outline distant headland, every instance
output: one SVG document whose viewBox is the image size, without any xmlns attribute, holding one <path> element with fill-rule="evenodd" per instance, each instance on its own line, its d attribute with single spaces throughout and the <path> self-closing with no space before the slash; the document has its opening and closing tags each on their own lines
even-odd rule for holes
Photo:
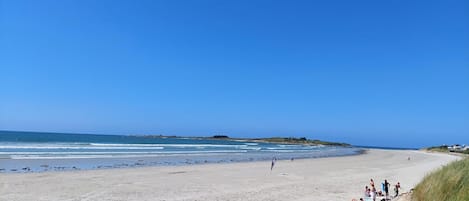
<svg viewBox="0 0 469 201">
<path fill-rule="evenodd" d="M 337 142 L 324 141 L 316 139 L 308 139 L 305 137 L 279 137 L 257 138 L 233 138 L 226 135 L 215 135 L 208 137 L 188 137 L 176 136 L 154 135 L 135 135 L 135 136 L 147 138 L 181 138 L 202 139 L 225 140 L 239 141 L 254 142 L 275 143 L 292 144 L 299 144 L 315 146 L 315 145 L 334 146 L 350 147 L 351 145 L 347 143 Z"/>
</svg>

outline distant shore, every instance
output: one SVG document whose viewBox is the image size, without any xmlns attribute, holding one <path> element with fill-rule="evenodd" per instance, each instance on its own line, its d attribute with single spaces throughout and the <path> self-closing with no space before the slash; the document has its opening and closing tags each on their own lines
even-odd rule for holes
<svg viewBox="0 0 469 201">
<path fill-rule="evenodd" d="M 145 200 L 164 200 L 168 201 L 197 200 L 230 200 L 234 201 L 249 200 L 295 200 L 300 201 L 313 200 L 318 201 L 341 200 L 349 200 L 362 197 L 365 185 L 369 185 L 369 179 L 373 178 L 378 184 L 386 179 L 392 183 L 400 182 L 402 187 L 401 192 L 409 191 L 429 172 L 460 157 L 450 155 L 409 150 L 385 150 L 371 149 L 365 154 L 351 156 L 294 160 L 279 160 L 271 172 L 270 167 L 270 161 L 264 161 L 244 163 L 214 164 L 206 164 L 186 166 L 164 167 L 151 167 L 61 172 L 53 172 L 22 174 L 0 174 L 0 200 L 18 201 L 55 200 Z"/>
<path fill-rule="evenodd" d="M 255 138 L 233 138 L 226 135 L 217 135 L 206 137 L 190 137 L 176 136 L 154 135 L 131 135 L 133 136 L 147 138 L 184 138 L 199 139 L 222 140 L 240 141 L 247 142 L 256 142 L 273 143 L 292 144 L 311 145 L 316 146 L 314 145 L 337 146 L 349 147 L 353 145 L 347 143 L 339 142 L 324 141 L 316 139 L 312 140 L 305 137 L 277 137 Z"/>
</svg>

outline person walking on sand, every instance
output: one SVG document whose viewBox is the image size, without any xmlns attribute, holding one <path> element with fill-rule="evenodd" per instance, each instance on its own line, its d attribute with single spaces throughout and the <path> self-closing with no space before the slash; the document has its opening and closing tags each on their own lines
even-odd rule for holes
<svg viewBox="0 0 469 201">
<path fill-rule="evenodd" d="M 275 156 L 272 160 L 271 165 L 271 170 L 272 172 L 273 168 L 275 165 L 276 160 L 277 160 Z"/>
</svg>

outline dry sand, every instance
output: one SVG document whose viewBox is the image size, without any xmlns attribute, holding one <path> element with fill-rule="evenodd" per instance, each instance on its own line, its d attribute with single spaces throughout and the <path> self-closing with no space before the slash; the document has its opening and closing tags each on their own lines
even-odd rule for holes
<svg viewBox="0 0 469 201">
<path fill-rule="evenodd" d="M 281 200 L 348 201 L 361 196 L 365 185 L 369 185 L 369 179 L 373 178 L 380 189 L 382 180 L 387 179 L 392 185 L 399 181 L 402 187 L 402 191 L 408 191 L 422 179 L 425 174 L 460 157 L 445 154 L 433 153 L 427 153 L 419 151 L 396 151 L 371 149 L 365 154 L 354 156 L 298 160 L 292 161 L 278 161 L 272 172 L 270 170 L 270 161 L 223 164 L 214 164 L 168 167 L 155 167 L 59 172 L 10 174 L 0 174 L 0 201 L 67 201 L 89 200 L 104 201 L 111 200 L 115 201 L 126 200 L 142 201 L 147 200 L 237 200 L 242 201 Z M 412 160 L 406 160 L 410 156 Z"/>
</svg>

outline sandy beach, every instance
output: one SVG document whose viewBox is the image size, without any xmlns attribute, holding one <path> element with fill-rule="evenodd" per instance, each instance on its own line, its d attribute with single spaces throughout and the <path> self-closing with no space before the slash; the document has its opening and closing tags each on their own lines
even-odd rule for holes
<svg viewBox="0 0 469 201">
<path fill-rule="evenodd" d="M 437 153 L 428 153 L 420 151 L 404 151 L 371 149 L 365 154 L 353 156 L 281 161 L 277 162 L 272 172 L 270 169 L 270 161 L 222 164 L 212 164 L 166 167 L 154 167 L 56 172 L 8 174 L 0 174 L 0 201 L 46 201 L 56 200 L 64 201 L 93 200 L 106 201 L 133 200 L 137 201 L 150 200 L 244 200 L 312 200 L 319 201 L 342 200 L 348 201 L 363 196 L 364 185 L 369 185 L 369 179 L 373 178 L 380 189 L 380 183 L 386 179 L 392 184 L 400 182 L 402 187 L 401 192 L 408 191 L 421 180 L 426 173 L 460 157 Z"/>
</svg>

